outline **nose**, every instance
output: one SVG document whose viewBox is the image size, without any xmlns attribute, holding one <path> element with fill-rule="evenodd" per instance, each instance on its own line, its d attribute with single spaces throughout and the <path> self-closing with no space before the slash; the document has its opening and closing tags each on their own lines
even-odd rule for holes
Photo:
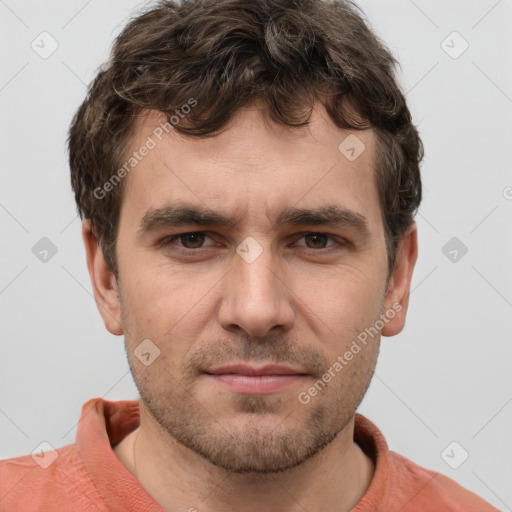
<svg viewBox="0 0 512 512">
<path fill-rule="evenodd" d="M 264 248 L 262 253 L 253 261 L 249 262 L 236 253 L 233 262 L 233 267 L 224 283 L 222 302 L 219 312 L 219 320 L 222 327 L 230 332 L 244 330 L 252 336 L 261 337 L 268 335 L 272 330 L 280 329 L 284 331 L 291 329 L 295 317 L 295 313 L 292 306 L 293 300 L 292 286 L 287 280 L 281 265 L 274 259 L 270 248 Z"/>
</svg>

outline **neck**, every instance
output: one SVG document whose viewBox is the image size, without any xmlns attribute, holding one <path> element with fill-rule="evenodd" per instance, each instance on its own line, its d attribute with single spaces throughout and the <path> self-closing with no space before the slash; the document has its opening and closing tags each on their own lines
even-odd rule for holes
<svg viewBox="0 0 512 512">
<path fill-rule="evenodd" d="M 142 407 L 140 426 L 113 449 L 116 455 L 153 499 L 167 510 L 185 510 L 207 512 L 223 512 L 235 509 L 241 512 L 254 512 L 262 510 L 290 512 L 330 510 L 349 511 L 356 505 L 370 484 L 374 471 L 374 463 L 353 440 L 354 418 L 327 447 L 301 465 L 286 471 L 266 474 L 248 473 L 231 473 L 212 464 L 191 450 L 176 441 L 154 423 Z"/>
</svg>

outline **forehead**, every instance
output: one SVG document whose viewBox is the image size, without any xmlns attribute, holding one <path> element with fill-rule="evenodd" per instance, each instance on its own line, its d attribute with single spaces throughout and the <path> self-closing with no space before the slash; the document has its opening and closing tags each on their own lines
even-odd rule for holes
<svg viewBox="0 0 512 512">
<path fill-rule="evenodd" d="M 320 207 L 326 204 L 336 204 L 368 216 L 370 223 L 380 221 L 380 210 L 375 180 L 375 165 L 376 139 L 373 131 L 350 132 L 339 128 L 332 122 L 323 107 L 316 105 L 312 113 L 309 126 L 294 128 L 272 123 L 259 106 L 241 109 L 222 130 L 220 134 L 210 137 L 195 138 L 183 136 L 171 128 L 163 114 L 155 111 L 146 111 L 136 118 L 125 156 L 125 161 L 133 160 L 134 166 L 125 179 L 121 212 L 129 205 L 129 211 L 140 218 L 150 209 L 155 209 L 178 200 L 217 210 L 230 211 L 238 216 L 251 212 L 260 215 L 265 212 L 265 219 L 277 217 L 282 210 L 291 206 Z"/>
</svg>

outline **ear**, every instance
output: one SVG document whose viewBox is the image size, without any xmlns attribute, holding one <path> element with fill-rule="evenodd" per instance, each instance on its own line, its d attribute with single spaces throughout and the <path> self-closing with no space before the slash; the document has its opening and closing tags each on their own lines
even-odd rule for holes
<svg viewBox="0 0 512 512">
<path fill-rule="evenodd" d="M 109 332 L 115 335 L 122 335 L 124 331 L 122 327 L 120 303 L 116 279 L 105 260 L 102 251 L 92 230 L 90 222 L 87 218 L 82 224 L 82 234 L 86 251 L 88 269 L 92 284 L 96 304 L 103 319 L 105 326 Z"/>
<path fill-rule="evenodd" d="M 394 270 L 388 284 L 385 300 L 385 312 L 390 311 L 395 311 L 395 315 L 392 319 L 388 313 L 389 320 L 382 329 L 382 335 L 387 336 L 393 336 L 401 332 L 404 328 L 409 301 L 410 287 L 412 276 L 418 253 L 417 234 L 416 224 L 413 222 L 404 235 L 397 248 L 397 255 Z"/>
</svg>

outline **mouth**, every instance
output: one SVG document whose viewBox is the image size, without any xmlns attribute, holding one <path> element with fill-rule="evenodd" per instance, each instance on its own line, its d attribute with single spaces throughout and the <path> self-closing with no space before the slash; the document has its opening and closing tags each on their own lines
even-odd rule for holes
<svg viewBox="0 0 512 512">
<path fill-rule="evenodd" d="M 259 367 L 243 364 L 235 364 L 215 368 L 204 371 L 204 375 L 211 380 L 221 386 L 233 392 L 251 395 L 266 395 L 281 392 L 292 386 L 303 382 L 305 378 L 309 375 L 302 370 L 283 365 L 267 365 Z"/>
</svg>

